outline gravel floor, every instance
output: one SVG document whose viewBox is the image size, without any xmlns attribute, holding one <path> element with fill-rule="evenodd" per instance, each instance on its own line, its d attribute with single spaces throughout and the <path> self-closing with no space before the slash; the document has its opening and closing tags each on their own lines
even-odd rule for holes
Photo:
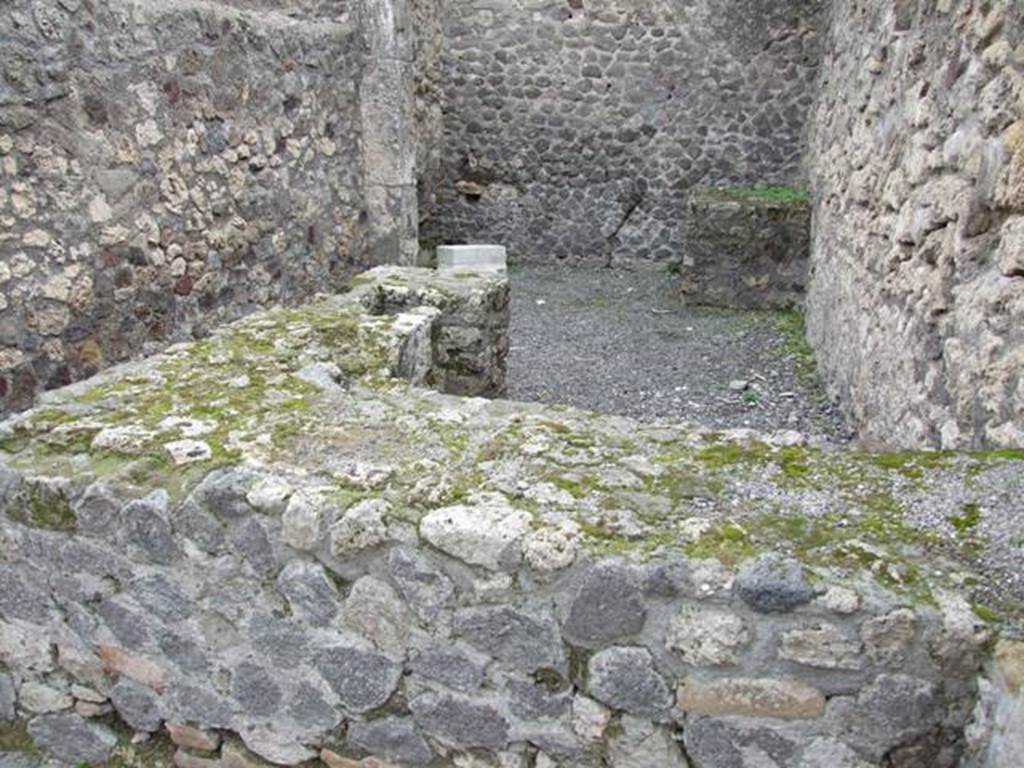
<svg viewBox="0 0 1024 768">
<path fill-rule="evenodd" d="M 779 315 L 768 312 L 745 312 L 684 306 L 674 289 L 674 277 L 663 267 L 624 269 L 591 269 L 542 266 L 521 266 L 511 268 L 512 314 L 507 396 L 513 399 L 563 404 L 642 419 L 672 418 L 696 422 L 716 428 L 794 429 L 835 442 L 848 437 L 839 416 L 823 402 L 821 390 L 800 380 L 795 357 L 787 352 L 787 338 L 779 327 Z"/>
</svg>

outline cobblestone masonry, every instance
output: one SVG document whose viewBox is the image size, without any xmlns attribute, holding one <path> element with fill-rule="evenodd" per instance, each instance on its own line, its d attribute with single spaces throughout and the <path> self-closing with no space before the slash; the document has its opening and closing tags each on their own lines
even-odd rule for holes
<svg viewBox="0 0 1024 768">
<path fill-rule="evenodd" d="M 798 434 L 714 433 L 684 425 L 639 423 L 566 409 L 449 396 L 410 385 L 430 379 L 437 353 L 432 326 L 443 320 L 472 325 L 474 308 L 501 303 L 503 278 L 392 269 L 370 272 L 347 295 L 249 317 L 192 343 L 47 395 L 40 407 L 3 423 L 0 483 L 0 717 L 54 758 L 53 767 L 100 764 L 127 751 L 106 712 L 135 731 L 166 733 L 177 745 L 176 766 L 243 768 L 317 760 L 330 768 L 391 765 L 525 768 L 530 766 L 863 768 L 867 766 L 1013 766 L 1020 733 L 1021 644 L 995 640 L 994 605 L 1010 625 L 1019 622 L 1021 586 L 988 577 L 984 594 L 969 562 L 988 545 L 983 526 L 1006 513 L 983 490 L 1003 486 L 1014 501 L 1024 492 L 1020 458 L 1006 453 L 869 455 L 806 448 Z M 921 527 L 916 516 L 931 506 L 962 525 Z M 38 758 L 0 755 L 9 764 L 37 767 Z M 406 297 L 392 315 L 381 296 Z M 990 659 L 976 711 L 977 675 Z"/>
<path fill-rule="evenodd" d="M 500 242 L 508 246 L 511 260 L 589 259 L 594 260 L 672 259 L 683 255 L 687 193 L 693 187 L 765 183 L 798 184 L 806 119 L 812 100 L 819 56 L 818 23 L 822 4 L 816 0 L 751 2 L 736 0 L 665 2 L 658 0 L 553 1 L 516 4 L 455 0 L 444 7 L 444 172 L 438 214 L 427 228 L 428 237 L 439 242 Z"/>
<path fill-rule="evenodd" d="M 826 380 L 864 438 L 896 446 L 1024 446 L 1024 175 L 1024 11 L 1020 3 L 992 2 L 880 3 L 840 0 L 835 3 L 821 98 L 816 109 L 810 163 L 816 204 L 812 270 L 807 306 L 810 337 Z"/>
<path fill-rule="evenodd" d="M 434 15 L 432 4 L 366 1 L 356 3 L 175 0 L 118 0 L 96 3 L 61 0 L 16 0 L 0 8 L 0 256 L 0 409 L 25 407 L 39 388 L 61 386 L 134 354 L 205 333 L 218 322 L 278 301 L 292 302 L 335 285 L 366 263 L 415 258 L 417 146 L 431 143 L 431 98 L 413 94 L 436 88 L 436 43 L 423 19 Z M 405 154 L 379 150 L 381 140 L 408 148 Z M 418 115 L 422 142 L 412 133 L 413 112 Z M 413 76 L 413 60 L 422 62 L 422 76 Z"/>
</svg>

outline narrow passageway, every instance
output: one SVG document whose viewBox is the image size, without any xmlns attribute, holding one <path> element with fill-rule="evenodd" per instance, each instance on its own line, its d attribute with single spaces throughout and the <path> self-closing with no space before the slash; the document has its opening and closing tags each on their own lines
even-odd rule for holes
<svg viewBox="0 0 1024 768">
<path fill-rule="evenodd" d="M 747 312 L 683 305 L 676 288 L 676 278 L 663 266 L 610 270 L 528 265 L 511 267 L 512 315 L 507 394 L 509 398 L 567 405 L 650 420 L 660 418 L 687 420 L 717 428 L 794 429 L 832 441 L 845 439 L 846 431 L 836 412 L 829 406 L 813 374 L 813 362 L 801 336 L 796 313 Z"/>
</svg>

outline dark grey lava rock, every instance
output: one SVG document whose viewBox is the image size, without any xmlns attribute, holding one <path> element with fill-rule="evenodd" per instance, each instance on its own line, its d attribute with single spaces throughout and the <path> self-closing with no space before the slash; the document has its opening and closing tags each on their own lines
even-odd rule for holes
<svg viewBox="0 0 1024 768">
<path fill-rule="evenodd" d="M 238 665 L 233 672 L 231 690 L 232 696 L 246 715 L 258 717 L 272 717 L 278 712 L 282 697 L 281 691 L 269 671 L 256 664 L 246 661 Z"/>
<path fill-rule="evenodd" d="M 742 600 L 754 610 L 762 613 L 790 611 L 813 600 L 819 593 L 807 581 L 803 566 L 794 559 L 784 557 L 775 553 L 767 553 L 743 565 L 735 581 L 735 590 Z"/>
<path fill-rule="evenodd" d="M 410 666 L 412 672 L 440 683 L 449 688 L 464 691 L 471 691 L 481 687 L 484 677 L 484 664 L 473 659 L 451 647 L 438 646 L 423 650 L 411 659 Z"/>
<path fill-rule="evenodd" d="M 529 612 L 508 606 L 467 608 L 456 613 L 454 623 L 455 632 L 476 648 L 521 671 L 531 672 L 544 668 L 563 669 L 566 662 L 561 639 L 557 624 L 550 612 Z"/>
<path fill-rule="evenodd" d="M 454 586 L 448 576 L 442 572 L 425 556 L 418 552 L 397 547 L 389 554 L 388 563 L 390 573 L 395 582 L 402 597 L 419 618 L 428 624 L 434 620 L 442 609 L 451 603 L 454 593 Z"/>
<path fill-rule="evenodd" d="M 616 562 L 604 562 L 590 569 L 585 576 L 572 605 L 564 628 L 566 636 L 573 642 L 590 648 L 621 640 L 636 635 L 643 628 L 646 612 L 640 581 L 635 571 L 624 564 Z"/>
<path fill-rule="evenodd" d="M 283 569 L 277 580 L 278 591 L 287 599 L 294 613 L 302 619 L 316 626 L 326 626 L 334 619 L 338 611 L 338 597 L 336 588 L 328 577 L 324 568 L 318 564 L 294 560 Z"/>
<path fill-rule="evenodd" d="M 493 750 L 504 749 L 509 739 L 509 723 L 503 714 L 492 705 L 449 694 L 427 693 L 416 698 L 409 704 L 415 721 L 426 733 L 444 742 L 464 748 L 476 747 Z"/>
<path fill-rule="evenodd" d="M 28 723 L 28 731 L 36 746 L 41 750 L 56 758 L 73 764 L 88 763 L 103 766 L 116 745 L 118 739 L 108 727 L 88 721 L 74 714 L 41 715 Z"/>
<path fill-rule="evenodd" d="M 390 717 L 366 722 L 353 722 L 348 731 L 349 740 L 356 746 L 386 760 L 403 764 L 422 765 L 430 763 L 434 758 L 434 754 L 412 720 L 408 718 Z"/>
<path fill-rule="evenodd" d="M 322 649 L 316 656 L 314 665 L 339 697 L 342 707 L 350 712 L 361 713 L 374 709 L 385 703 L 397 687 L 401 674 L 401 665 L 380 654 L 345 645 L 339 645 Z"/>
<path fill-rule="evenodd" d="M 662 676 L 655 670 L 653 658 L 647 649 L 636 647 L 612 647 L 599 652 L 592 656 L 588 664 L 588 687 L 592 696 L 609 706 L 638 716 L 654 719 L 664 716 L 673 703 L 672 692 Z"/>
<path fill-rule="evenodd" d="M 110 700 L 115 709 L 124 721 L 131 727 L 137 731 L 152 732 L 159 730 L 163 720 L 161 702 L 157 694 L 151 689 L 126 678 L 122 678 L 110 691 Z"/>
<path fill-rule="evenodd" d="M 215 471 L 206 476 L 188 498 L 201 509 L 225 520 L 239 520 L 255 512 L 245 497 L 255 479 L 252 473 L 232 467 Z"/>
<path fill-rule="evenodd" d="M 765 756 L 769 764 L 783 766 L 796 765 L 797 744 L 774 729 L 724 720 L 719 718 L 697 717 L 688 719 L 683 735 L 686 753 L 695 764 L 711 766 L 718 768 L 748 768 L 752 765 L 745 751 Z"/>
<path fill-rule="evenodd" d="M 167 517 L 169 496 L 163 489 L 152 492 L 143 498 L 126 504 L 122 511 L 122 533 L 126 542 L 141 551 L 149 561 L 163 565 L 171 564 L 181 553 Z"/>
</svg>

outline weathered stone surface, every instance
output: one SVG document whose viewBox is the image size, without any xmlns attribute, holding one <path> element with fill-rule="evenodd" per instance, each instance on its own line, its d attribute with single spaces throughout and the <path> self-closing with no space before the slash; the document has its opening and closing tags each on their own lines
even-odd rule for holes
<svg viewBox="0 0 1024 768">
<path fill-rule="evenodd" d="M 325 513 L 328 507 L 321 495 L 315 492 L 299 492 L 290 497 L 281 517 L 282 527 L 281 531 L 284 542 L 295 549 L 302 551 L 311 551 L 317 548 L 324 534 L 325 524 Z"/>
<path fill-rule="evenodd" d="M 545 668 L 560 669 L 565 667 L 566 662 L 558 626 L 551 611 L 547 609 L 520 609 L 508 606 L 470 608 L 458 611 L 454 616 L 453 629 L 464 639 L 478 649 L 521 671 L 530 672 Z"/>
<path fill-rule="evenodd" d="M 73 714 L 40 715 L 28 723 L 28 731 L 37 747 L 43 751 L 59 759 L 75 764 L 86 763 L 103 764 L 110 755 L 117 742 L 116 737 L 109 729 L 99 724 L 88 722 Z"/>
<path fill-rule="evenodd" d="M 622 563 L 614 562 L 604 562 L 588 570 L 573 601 L 565 626 L 566 636 L 573 642 L 590 647 L 601 645 L 634 636 L 642 629 L 646 615 L 646 610 L 639 577 L 633 569 Z"/>
<path fill-rule="evenodd" d="M 721 609 L 703 606 L 684 606 L 671 625 L 666 641 L 667 647 L 678 652 L 686 663 L 697 665 L 731 665 L 737 662 L 739 653 L 750 642 L 750 636 L 742 619 L 735 613 Z"/>
<path fill-rule="evenodd" d="M 825 708 L 825 699 L 821 691 L 800 682 L 788 680 L 745 678 L 730 678 L 706 682 L 688 681 L 680 687 L 678 693 L 678 707 L 689 714 L 720 716 L 729 715 L 783 719 L 813 719 L 823 716 Z"/>
<path fill-rule="evenodd" d="M 421 553 L 403 548 L 396 548 L 389 553 L 388 564 L 390 574 L 397 584 L 400 592 L 411 609 L 425 622 L 430 623 L 436 618 L 440 611 L 451 603 L 455 593 L 454 585 L 442 571 Z"/>
<path fill-rule="evenodd" d="M 420 524 L 421 535 L 431 544 L 450 555 L 465 562 L 492 570 L 499 570 L 517 565 L 521 556 L 520 543 L 528 531 L 531 518 L 528 513 L 513 508 L 496 498 L 472 506 L 460 505 L 432 511 L 423 518 Z"/>
<path fill-rule="evenodd" d="M 348 738 L 353 744 L 376 756 L 402 764 L 423 765 L 431 762 L 434 758 L 433 752 L 412 721 L 407 718 L 388 717 L 368 722 L 355 722 L 349 727 Z"/>
<path fill-rule="evenodd" d="M 70 709 L 73 703 L 73 699 L 65 688 L 29 681 L 22 685 L 18 691 L 18 699 L 20 707 L 33 714 L 41 714 L 52 713 Z"/>
<path fill-rule="evenodd" d="M 220 747 L 221 739 L 218 734 L 206 731 L 185 724 L 166 722 L 165 727 L 171 739 L 176 745 L 192 750 L 207 752 L 214 752 Z"/>
<path fill-rule="evenodd" d="M 686 238 L 687 247 L 679 265 L 680 289 L 685 299 L 691 303 L 752 309 L 795 307 L 801 302 L 806 282 L 810 249 L 811 220 L 809 198 L 795 193 L 784 196 L 760 193 L 756 190 L 720 188 L 695 190 L 688 202 Z"/>
<path fill-rule="evenodd" d="M 384 704 L 396 688 L 401 674 L 401 666 L 385 656 L 348 645 L 337 645 L 322 649 L 316 655 L 314 665 L 339 697 L 341 704 L 345 709 L 355 713 L 366 712 Z"/>
<path fill-rule="evenodd" d="M 277 588 L 287 600 L 295 616 L 316 626 L 326 626 L 334 619 L 338 612 L 340 599 L 334 586 L 323 567 L 316 563 L 310 563 L 296 560 L 288 564 L 281 572 L 277 580 Z"/>
<path fill-rule="evenodd" d="M 720 718 L 698 716 L 688 718 L 683 734 L 686 753 L 695 765 L 706 765 L 718 768 L 753 768 L 757 766 L 788 766 L 796 764 L 799 754 L 800 740 L 784 732 L 772 728 L 763 721 L 749 721 L 733 718 Z"/>
<path fill-rule="evenodd" d="M 16 693 L 11 676 L 0 671 L 0 722 L 12 721 L 15 716 Z"/>
<path fill-rule="evenodd" d="M 849 747 L 841 742 L 833 739 L 823 738 L 816 738 L 805 748 L 801 754 L 798 768 L 870 768 L 870 764 Z"/>
<path fill-rule="evenodd" d="M 655 668 L 651 654 L 646 649 L 629 647 L 613 647 L 595 653 L 588 662 L 588 688 L 591 695 L 606 705 L 642 717 L 661 718 L 672 704 L 672 695 L 664 679 Z"/>
<path fill-rule="evenodd" d="M 331 553 L 338 558 L 383 544 L 388 538 L 387 526 L 384 519 L 390 510 L 390 505 L 383 499 L 367 499 L 354 504 L 343 512 L 332 524 L 330 528 Z"/>
<path fill-rule="evenodd" d="M 448 645 L 436 645 L 414 654 L 410 661 L 410 667 L 413 672 L 440 683 L 449 688 L 464 691 L 471 691 L 480 687 L 484 679 L 484 663 L 482 659 L 475 659 Z"/>
<path fill-rule="evenodd" d="M 111 689 L 109 698 L 111 703 L 118 714 L 127 724 L 137 731 L 148 732 L 155 732 L 160 729 L 163 720 L 161 703 L 159 698 L 153 690 L 132 680 L 122 679 Z"/>
<path fill-rule="evenodd" d="M 509 723 L 503 714 L 491 704 L 449 694 L 428 693 L 418 697 L 410 702 L 410 708 L 416 722 L 426 733 L 443 742 L 468 747 L 477 747 L 494 750 L 503 749 L 509 741 Z"/>
<path fill-rule="evenodd" d="M 573 699 L 572 706 L 572 722 L 574 732 L 582 739 L 587 742 L 598 742 L 602 740 L 611 719 L 611 712 L 604 706 L 595 700 L 578 693 Z"/>
<path fill-rule="evenodd" d="M 609 740 L 608 759 L 612 768 L 646 768 L 650 766 L 662 766 L 666 768 L 689 768 L 689 764 L 683 755 L 678 744 L 667 728 L 626 714 L 621 720 L 621 732 Z"/>
<path fill-rule="evenodd" d="M 779 652 L 780 658 L 808 666 L 826 669 L 858 670 L 864 666 L 860 643 L 850 640 L 834 625 L 824 623 L 805 628 L 789 630 L 783 634 Z"/>
<path fill-rule="evenodd" d="M 744 564 L 740 570 L 735 583 L 735 590 L 742 600 L 755 610 L 763 613 L 776 612 L 787 612 L 811 601 L 818 594 L 807 582 L 803 568 L 798 562 L 770 552 Z"/>
<path fill-rule="evenodd" d="M 909 648 L 914 638 L 916 629 L 916 617 L 911 609 L 899 609 L 885 615 L 867 620 L 861 625 L 860 636 L 869 657 L 876 663 L 895 664 L 900 662 Z"/>
<path fill-rule="evenodd" d="M 409 619 L 404 606 L 391 586 L 385 582 L 370 576 L 364 576 L 354 583 L 345 602 L 343 624 L 369 640 L 381 651 L 396 656 L 403 656 L 406 646 Z"/>
</svg>

